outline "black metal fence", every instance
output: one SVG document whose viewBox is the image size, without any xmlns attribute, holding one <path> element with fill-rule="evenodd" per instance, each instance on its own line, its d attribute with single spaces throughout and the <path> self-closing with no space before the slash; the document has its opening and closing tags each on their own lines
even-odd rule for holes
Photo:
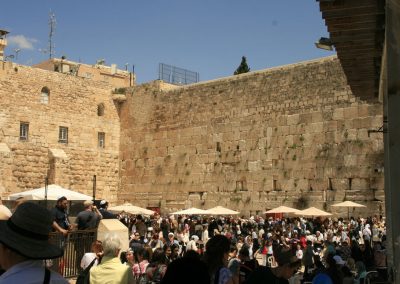
<svg viewBox="0 0 400 284">
<path fill-rule="evenodd" d="M 82 258 L 85 253 L 91 251 L 91 245 L 97 238 L 97 230 L 78 230 L 70 232 L 66 238 L 60 233 L 50 233 L 50 242 L 59 246 L 64 249 L 64 256 L 57 259 L 46 260 L 46 266 L 51 269 L 58 272 L 62 275 L 67 278 L 72 277 L 76 277 L 82 269 L 81 270 L 80 263 Z"/>
<path fill-rule="evenodd" d="M 183 85 L 195 83 L 199 82 L 199 73 L 197 72 L 191 71 L 162 63 L 159 63 L 159 80 L 162 80 L 169 83 L 179 85 Z"/>
</svg>

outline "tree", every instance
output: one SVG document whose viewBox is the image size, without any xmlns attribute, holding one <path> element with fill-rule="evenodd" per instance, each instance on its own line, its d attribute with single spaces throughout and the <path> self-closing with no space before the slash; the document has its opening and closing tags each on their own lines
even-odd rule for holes
<svg viewBox="0 0 400 284">
<path fill-rule="evenodd" d="M 247 63 L 246 58 L 245 56 L 242 56 L 242 59 L 239 67 L 235 70 L 234 75 L 236 75 L 249 72 L 250 70 L 250 69 Z"/>
</svg>

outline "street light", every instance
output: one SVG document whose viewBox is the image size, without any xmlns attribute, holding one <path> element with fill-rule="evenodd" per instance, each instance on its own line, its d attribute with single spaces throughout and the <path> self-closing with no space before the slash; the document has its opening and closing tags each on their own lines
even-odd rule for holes
<svg viewBox="0 0 400 284">
<path fill-rule="evenodd" d="M 333 49 L 333 41 L 332 43 L 331 39 L 325 37 L 321 37 L 315 44 L 316 47 L 321 49 L 328 50 L 332 51 Z"/>
</svg>

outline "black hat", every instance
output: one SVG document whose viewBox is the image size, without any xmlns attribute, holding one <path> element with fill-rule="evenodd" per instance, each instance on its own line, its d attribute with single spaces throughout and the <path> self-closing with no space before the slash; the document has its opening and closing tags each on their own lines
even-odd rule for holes
<svg viewBox="0 0 400 284">
<path fill-rule="evenodd" d="M 36 204 L 29 202 L 25 202 L 18 206 L 13 215 L 6 221 L 0 221 L 0 242 L 4 244 L 5 246 L 30 259 L 50 259 L 57 258 L 63 255 L 63 250 L 49 242 L 49 233 L 50 233 L 53 221 L 48 210 Z"/>
</svg>

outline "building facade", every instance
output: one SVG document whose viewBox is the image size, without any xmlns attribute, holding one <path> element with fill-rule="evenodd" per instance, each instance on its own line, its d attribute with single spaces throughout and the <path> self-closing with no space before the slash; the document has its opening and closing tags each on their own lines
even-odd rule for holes
<svg viewBox="0 0 400 284">
<path fill-rule="evenodd" d="M 45 186 L 45 178 L 49 176 L 49 183 L 54 183 L 91 195 L 93 175 L 97 176 L 98 197 L 106 196 L 111 199 L 116 200 L 119 186 L 119 152 L 120 132 L 119 103 L 114 101 L 112 91 L 115 85 L 102 81 L 98 81 L 65 73 L 43 70 L 26 66 L 17 65 L 10 62 L 0 62 L 0 193 L 3 198 L 11 193 Z"/>
</svg>

